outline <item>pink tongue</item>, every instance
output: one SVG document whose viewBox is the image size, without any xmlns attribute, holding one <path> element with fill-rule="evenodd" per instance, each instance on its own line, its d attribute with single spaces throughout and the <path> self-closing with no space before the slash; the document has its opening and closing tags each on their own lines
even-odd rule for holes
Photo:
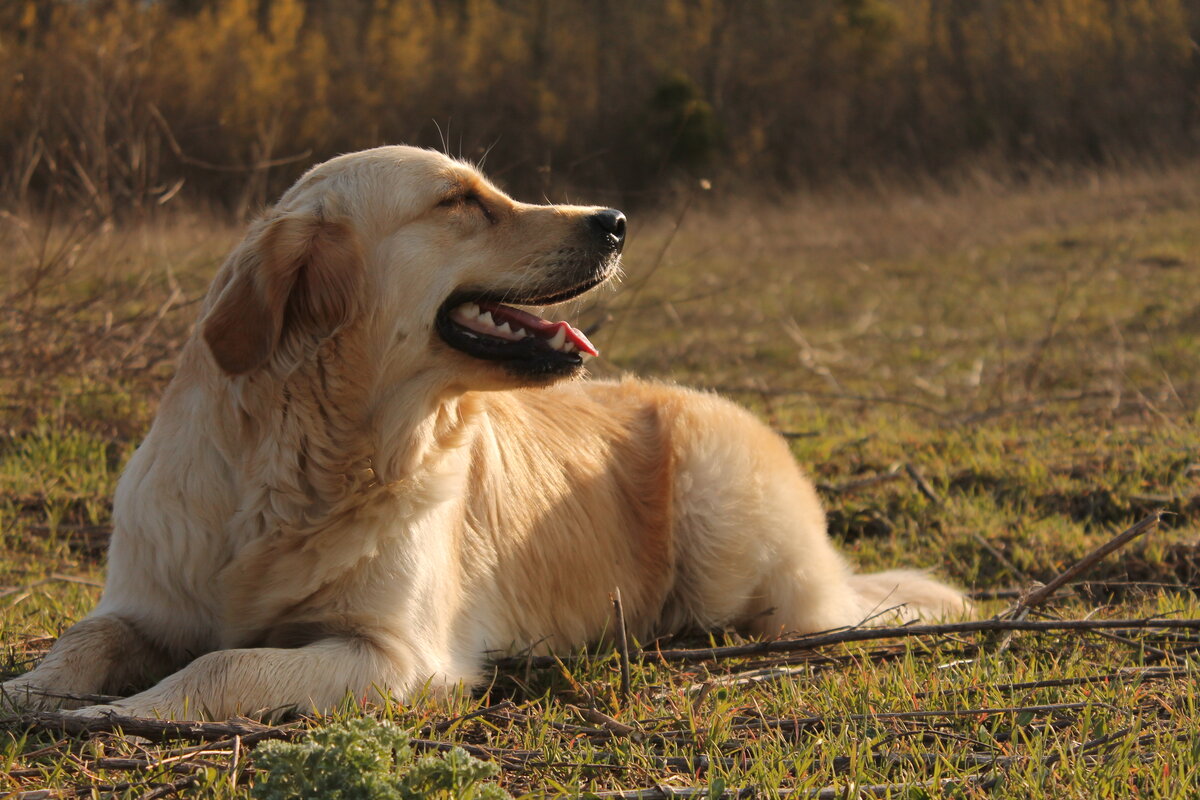
<svg viewBox="0 0 1200 800">
<path fill-rule="evenodd" d="M 550 322 L 527 312 L 500 304 L 478 303 L 482 311 L 490 311 L 497 324 L 507 321 L 543 338 L 549 339 L 554 337 L 560 328 L 564 331 L 566 340 L 572 342 L 578 350 L 593 356 L 598 356 L 599 352 L 587 338 L 585 334 L 564 321 Z"/>
</svg>

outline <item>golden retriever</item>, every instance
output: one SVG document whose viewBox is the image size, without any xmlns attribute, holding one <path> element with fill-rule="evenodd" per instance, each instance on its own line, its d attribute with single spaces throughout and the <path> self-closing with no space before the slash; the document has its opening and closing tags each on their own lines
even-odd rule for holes
<svg viewBox="0 0 1200 800">
<path fill-rule="evenodd" d="M 218 718 L 279 708 L 329 709 L 351 696 L 410 696 L 420 689 L 478 683 L 490 655 L 525 648 L 565 650 L 601 638 L 611 620 L 610 593 L 619 587 L 629 630 L 636 638 L 733 624 L 762 635 L 857 625 L 887 606 L 936 615 L 964 610 L 962 595 L 913 571 L 854 576 L 829 541 L 819 500 L 782 441 L 748 412 L 714 395 L 658 383 L 574 381 L 595 349 L 578 329 L 511 307 L 553 305 L 601 285 L 618 271 L 626 219 L 612 208 L 527 205 L 510 199 L 470 166 L 434 152 L 397 145 L 341 156 L 310 169 L 249 232 L 218 273 L 149 434 L 128 465 L 116 491 L 107 583 L 96 610 L 66 632 L 36 669 L 2 685 L 5 697 L 19 707 L 57 706 L 72 695 L 138 693 L 73 712 Z"/>
</svg>

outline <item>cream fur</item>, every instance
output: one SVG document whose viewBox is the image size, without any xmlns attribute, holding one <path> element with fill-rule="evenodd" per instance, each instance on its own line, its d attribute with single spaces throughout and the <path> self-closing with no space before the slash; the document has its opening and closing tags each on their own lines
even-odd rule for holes
<svg viewBox="0 0 1200 800">
<path fill-rule="evenodd" d="M 468 166 L 428 151 L 391 146 L 340 157 L 313 168 L 247 236 L 218 274 L 150 433 L 127 467 L 116 493 L 108 579 L 97 609 L 66 633 L 36 670 L 2 685 L 9 700 L 26 708 L 57 705 L 52 693 L 138 692 L 118 702 L 74 712 L 216 718 L 280 708 L 327 709 L 352 696 L 408 696 L 422 688 L 477 682 L 489 654 L 525 648 L 564 650 L 602 637 L 610 619 L 609 593 L 619 586 L 631 634 L 641 637 L 733 624 L 763 635 L 856 625 L 882 609 L 905 604 L 904 616 L 962 612 L 961 594 L 912 571 L 854 576 L 829 541 L 817 495 L 780 439 L 745 411 L 713 395 L 650 382 L 567 382 L 540 386 L 446 346 L 432 326 L 438 307 L 460 287 L 501 291 L 548 285 L 579 260 L 590 207 L 529 206 L 508 199 Z M 462 186 L 475 191 L 479 204 L 442 202 Z"/>
</svg>

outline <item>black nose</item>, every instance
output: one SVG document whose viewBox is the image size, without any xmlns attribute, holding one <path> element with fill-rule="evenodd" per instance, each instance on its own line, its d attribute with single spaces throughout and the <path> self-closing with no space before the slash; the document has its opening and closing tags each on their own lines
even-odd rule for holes
<svg viewBox="0 0 1200 800">
<path fill-rule="evenodd" d="M 614 209 L 604 209 L 590 216 L 589 221 L 598 231 L 608 239 L 610 244 L 615 247 L 618 251 L 622 248 L 625 236 L 626 220 L 624 213 Z"/>
</svg>

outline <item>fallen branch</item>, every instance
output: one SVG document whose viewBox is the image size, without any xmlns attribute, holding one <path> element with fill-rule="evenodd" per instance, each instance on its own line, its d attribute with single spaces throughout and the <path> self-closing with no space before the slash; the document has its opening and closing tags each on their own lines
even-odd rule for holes
<svg viewBox="0 0 1200 800">
<path fill-rule="evenodd" d="M 644 737 L 639 729 L 621 722 L 601 712 L 597 709 L 567 705 L 573 710 L 588 721 L 599 725 L 608 732 L 616 736 L 629 737 L 637 741 Z"/>
<path fill-rule="evenodd" d="M 97 733 L 119 733 L 157 741 L 177 739 L 209 741 L 235 740 L 239 748 L 273 739 L 293 740 L 305 737 L 308 732 L 299 722 L 273 726 L 240 717 L 221 722 L 186 722 L 108 714 L 96 717 L 81 717 L 59 712 L 45 711 L 0 718 L 0 728 L 53 730 L 76 736 Z M 413 737 L 408 741 L 419 750 L 445 752 L 458 747 L 479 758 L 492 758 L 511 763 L 522 763 L 540 755 L 536 752 L 430 740 Z"/>
<path fill-rule="evenodd" d="M 1016 578 L 1026 584 L 1030 582 L 1029 576 L 1018 567 L 997 548 L 977 531 L 971 531 L 972 539 L 988 552 Z M 971 599 L 993 599 L 982 595 L 984 594 L 972 592 Z M 1019 598 L 1024 595 L 1022 591 L 1016 591 L 1012 596 Z M 995 597 L 1000 596 L 997 592 Z"/>
<path fill-rule="evenodd" d="M 1138 537 L 1158 527 L 1163 511 L 1159 509 L 1126 530 L 1091 551 L 1074 564 L 1043 586 L 1033 591 L 1017 603 L 1008 615 L 1015 619 L 1030 609 L 1042 604 L 1062 586 L 1088 570 L 1103 558 Z"/>
<path fill-rule="evenodd" d="M 139 797 L 139 800 L 157 800 L 160 798 L 176 795 L 189 788 L 196 782 L 195 778 L 189 776 L 155 788 Z"/>
<path fill-rule="evenodd" d="M 995 707 L 937 709 L 906 711 L 883 711 L 866 714 L 854 714 L 836 717 L 825 717 L 771 718 L 733 724 L 729 727 L 730 731 L 743 732 L 769 730 L 788 731 L 795 733 L 831 724 L 842 725 L 852 722 L 867 722 L 879 720 L 908 720 L 1002 715 L 1027 713 L 1032 714 L 1047 714 L 1069 711 L 1080 711 L 1086 708 L 1096 708 L 1097 704 L 1093 702 L 1074 702 L 1053 704 Z M 675 732 L 658 732 L 663 736 L 668 736 Z"/>
<path fill-rule="evenodd" d="M 544 756 L 540 751 L 523 750 L 470 744 L 461 742 L 445 742 L 416 738 L 410 738 L 408 743 L 418 750 L 430 752 L 448 752 L 455 749 L 462 749 L 471 755 L 481 759 L 495 759 L 499 761 L 501 766 L 507 768 L 521 767 L 530 761 Z"/>
<path fill-rule="evenodd" d="M 249 164 L 218 164 L 202 160 L 188 155 L 181 147 L 165 118 L 155 104 L 151 103 L 148 107 L 150 113 L 159 127 L 169 148 L 182 163 L 208 170 L 220 172 L 251 172 L 288 164 L 308 159 L 312 153 L 311 149 L 280 158 L 260 160 Z"/>
<path fill-rule="evenodd" d="M 472 719 L 493 714 L 515 708 L 515 704 L 510 700 L 505 700 L 496 704 L 481 708 L 454 718 L 437 723 L 431 726 L 426 726 L 426 730 L 436 733 L 444 733 L 456 725 Z"/>
<path fill-rule="evenodd" d="M 943 505 L 943 501 L 930 485 L 919 471 L 915 465 L 910 462 L 905 462 L 904 467 L 905 471 L 916 486 L 919 492 L 924 496 L 932 503 L 937 506 Z"/>
<path fill-rule="evenodd" d="M 119 357 L 118 362 L 123 365 L 129 359 L 131 355 L 142 347 L 157 328 L 170 309 L 185 295 L 178 285 L 174 285 L 171 293 L 166 300 L 162 303 L 153 317 L 140 334 L 131 342 L 127 346 L 125 350 Z"/>
<path fill-rule="evenodd" d="M 90 586 L 103 589 L 103 584 L 93 580 L 76 576 L 54 573 L 47 577 L 22 586 L 5 587 L 0 590 L 0 600 L 18 593 L 26 595 L 34 589 L 55 581 L 66 582 Z"/>
<path fill-rule="evenodd" d="M 119 732 L 156 741 L 175 739 L 214 741 L 239 737 L 243 745 L 270 739 L 291 740 L 303 736 L 306 732 L 296 724 L 271 726 L 245 718 L 235 718 L 221 722 L 188 722 L 125 716 L 112 714 L 94 717 L 83 717 L 55 711 L 42 711 L 0 718 L 0 727 L 11 729 L 30 728 L 59 731 L 71 735 Z"/>
<path fill-rule="evenodd" d="M 763 641 L 742 645 L 690 649 L 640 650 L 635 657 L 666 662 L 695 662 L 780 653 L 792 653 L 832 645 L 886 639 L 929 636 L 933 637 L 972 633 L 990 633 L 1011 631 L 1052 632 L 1107 630 L 1130 632 L 1160 629 L 1200 630 L 1200 619 L 1173 619 L 1148 618 L 1144 619 L 1078 620 L 1058 620 L 998 619 L 936 624 L 914 624 L 895 627 L 855 628 L 789 639 Z M 499 659 L 493 663 L 501 669 L 530 666 L 536 668 L 550 667 L 562 663 L 575 663 L 592 657 L 586 656 L 561 657 L 550 655 Z"/>
<path fill-rule="evenodd" d="M 1189 677 L 1195 671 L 1185 667 L 1137 667 L 1123 669 L 1119 671 L 1069 678 L 1061 678 L 974 687 L 964 687 L 959 689 L 917 692 L 911 696 L 920 699 L 960 692 L 1006 692 L 1021 691 L 1045 688 L 1060 688 L 1098 683 L 1160 680 Z"/>
<path fill-rule="evenodd" d="M 614 611 L 616 626 L 616 637 L 617 651 L 620 659 L 621 695 L 623 701 L 628 701 L 631 691 L 631 684 L 629 644 L 620 588 L 618 586 L 610 596 Z"/>
<path fill-rule="evenodd" d="M 904 795 L 921 790 L 932 791 L 939 796 L 970 787 L 984 789 L 994 786 L 1000 780 L 995 775 L 955 778 L 876 785 L 865 785 L 850 783 L 844 786 L 812 789 L 772 788 L 768 795 L 774 797 L 807 798 L 811 800 L 838 800 L 855 797 L 891 797 Z M 615 800 L 690 800 L 694 798 L 720 798 L 724 800 L 748 800 L 765 796 L 768 792 L 755 788 L 727 789 L 714 793 L 711 787 L 677 787 L 666 785 L 658 786 L 642 789 L 592 792 L 590 796 Z"/>
<path fill-rule="evenodd" d="M 843 774 L 852 770 L 861 769 L 863 760 L 869 760 L 873 765 L 886 768 L 915 767 L 929 768 L 939 764 L 951 763 L 970 769 L 1000 768 L 1026 764 L 1032 759 L 1026 755 L 1002 756 L 978 752 L 935 753 L 874 752 L 865 757 L 834 756 L 830 764 L 834 774 Z M 739 768 L 744 769 L 755 762 L 744 757 L 714 756 L 696 753 L 685 756 L 647 756 L 648 762 L 656 768 L 696 775 L 703 774 L 714 768 L 729 769 Z M 616 768 L 628 768 L 621 762 L 628 759 L 628 754 L 610 751 L 596 751 L 591 754 L 598 760 L 592 765 Z M 790 774 L 795 774 L 794 768 L 788 770 Z"/>
<path fill-rule="evenodd" d="M 736 718 L 723 730 L 730 733 L 743 734 L 774 731 L 783 735 L 796 736 L 818 730 L 844 727 L 850 724 L 888 720 L 900 722 L 1025 714 L 1052 716 L 1102 707 L 1118 713 L 1129 714 L 1128 710 L 1093 701 L 1063 703 L 888 711 L 842 715 L 795 717 Z M 586 735 L 593 743 L 629 737 L 635 741 L 678 745 L 706 739 L 714 733 L 712 728 L 676 728 L 652 730 L 652 725 L 662 720 L 642 720 L 634 723 L 642 727 L 631 727 L 595 711 L 570 707 L 590 720 L 605 725 L 604 729 L 572 729 L 570 735 Z M 733 737 L 722 742 L 720 747 L 734 747 L 746 740 Z"/>
<path fill-rule="evenodd" d="M 847 494 L 879 484 L 896 480 L 902 477 L 900 474 L 901 464 L 895 463 L 887 471 L 839 484 L 817 483 L 817 489 L 828 494 L 839 495 Z"/>
</svg>

